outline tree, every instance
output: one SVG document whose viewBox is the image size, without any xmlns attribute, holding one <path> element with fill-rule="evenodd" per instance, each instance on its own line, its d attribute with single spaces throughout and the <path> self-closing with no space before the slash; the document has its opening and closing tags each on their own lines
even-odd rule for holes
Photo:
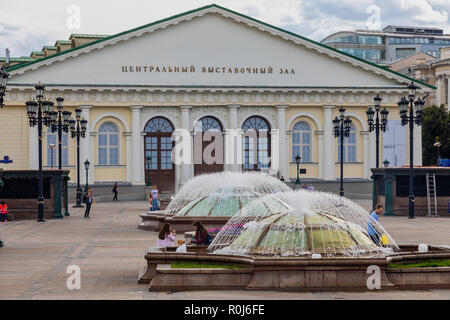
<svg viewBox="0 0 450 320">
<path fill-rule="evenodd" d="M 439 142 L 441 143 L 440 152 L 440 158 L 450 158 L 450 112 L 447 111 L 444 105 L 439 106 L 433 105 L 433 106 L 424 108 L 424 112 L 422 124 L 422 141 L 423 161 L 423 165 L 437 165 L 438 149 L 433 145 L 436 141 L 436 137 L 439 137 Z"/>
</svg>

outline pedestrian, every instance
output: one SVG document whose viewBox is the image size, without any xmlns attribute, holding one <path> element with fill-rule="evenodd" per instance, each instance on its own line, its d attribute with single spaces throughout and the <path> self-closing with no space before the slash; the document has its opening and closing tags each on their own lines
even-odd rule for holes
<svg viewBox="0 0 450 320">
<path fill-rule="evenodd" d="M 374 227 L 373 223 L 376 221 L 378 222 L 378 216 L 382 214 L 383 212 L 383 206 L 380 204 L 376 206 L 376 207 L 370 214 L 370 216 L 368 226 L 368 234 L 372 241 L 377 245 L 381 245 L 380 240 L 380 236 L 379 234 Z"/>
<path fill-rule="evenodd" d="M 118 192 L 118 185 L 119 184 L 115 183 L 113 188 L 112 191 L 114 193 L 113 202 L 114 200 L 118 201 L 118 196 L 117 198 Z"/>
<path fill-rule="evenodd" d="M 308 191 L 312 192 L 316 190 L 314 188 L 311 183 L 308 188 Z"/>
<path fill-rule="evenodd" d="M 212 239 L 208 233 L 207 229 L 201 221 L 197 221 L 194 223 L 195 229 L 196 227 L 195 239 L 194 239 L 190 242 L 199 245 L 208 245 L 210 244 Z"/>
<path fill-rule="evenodd" d="M 90 210 L 93 203 L 95 203 L 93 196 L 93 192 L 89 187 L 85 196 L 85 201 L 86 205 L 84 217 L 85 219 L 89 219 Z"/>
<path fill-rule="evenodd" d="M 174 241 L 176 238 L 176 231 L 172 229 L 169 223 L 165 223 L 163 227 L 161 229 L 158 238 L 157 242 L 157 246 L 161 247 L 174 246 Z"/>
<path fill-rule="evenodd" d="M 305 190 L 308 190 L 308 188 L 306 184 L 305 185 L 304 183 L 302 188 Z"/>
<path fill-rule="evenodd" d="M 159 194 L 159 190 L 157 189 L 157 185 L 153 185 L 153 189 L 149 195 L 151 208 L 150 207 L 150 211 L 155 211 L 160 210 L 159 204 L 160 202 Z"/>
<path fill-rule="evenodd" d="M 0 221 L 3 222 L 7 222 L 7 216 L 8 212 L 7 203 L 6 205 L 5 201 L 1 201 L 0 204 Z"/>
</svg>

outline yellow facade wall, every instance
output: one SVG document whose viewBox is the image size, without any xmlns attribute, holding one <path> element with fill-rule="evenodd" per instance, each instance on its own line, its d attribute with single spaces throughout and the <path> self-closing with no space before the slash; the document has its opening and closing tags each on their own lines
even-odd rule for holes
<svg viewBox="0 0 450 320">
<path fill-rule="evenodd" d="M 28 129 L 29 131 L 28 121 L 24 107 L 14 106 L 8 106 L 0 109 L 0 159 L 4 159 L 4 156 L 7 156 L 14 162 L 7 164 L 0 163 L 0 168 L 6 169 L 28 169 Z"/>
</svg>

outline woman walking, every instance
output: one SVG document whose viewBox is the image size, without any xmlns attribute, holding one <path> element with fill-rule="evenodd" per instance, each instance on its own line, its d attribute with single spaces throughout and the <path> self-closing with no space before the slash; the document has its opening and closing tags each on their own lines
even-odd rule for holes
<svg viewBox="0 0 450 320">
<path fill-rule="evenodd" d="M 116 182 L 115 184 L 112 191 L 114 193 L 113 202 L 114 200 L 118 201 L 118 196 L 117 198 L 118 192 L 118 185 Z"/>
</svg>

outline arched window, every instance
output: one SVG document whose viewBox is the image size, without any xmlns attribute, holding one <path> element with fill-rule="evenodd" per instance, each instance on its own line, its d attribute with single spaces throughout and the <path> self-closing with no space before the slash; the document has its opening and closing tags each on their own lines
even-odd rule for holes
<svg viewBox="0 0 450 320">
<path fill-rule="evenodd" d="M 294 126 L 292 130 L 292 161 L 295 162 L 295 158 L 298 154 L 301 158 L 301 162 L 311 162 L 311 128 L 309 124 L 303 121 L 298 121 Z"/>
<path fill-rule="evenodd" d="M 173 132 L 173 127 L 170 122 L 166 119 L 161 117 L 155 117 L 150 120 L 146 125 L 144 131 L 147 132 L 151 132 L 155 133 L 160 132 L 166 133 Z"/>
<path fill-rule="evenodd" d="M 58 137 L 57 132 L 53 133 L 49 127 L 47 135 L 47 166 L 51 166 L 58 167 Z M 68 166 L 68 134 L 62 132 L 62 166 Z M 52 152 L 52 148 L 50 148 L 50 145 L 55 145 Z"/>
<path fill-rule="evenodd" d="M 243 123 L 242 128 L 244 132 L 243 143 L 243 155 L 244 157 L 243 170 L 260 170 L 264 168 L 268 168 L 270 164 L 269 158 L 270 156 L 270 127 L 267 121 L 261 117 L 257 116 L 252 116 Z"/>
<path fill-rule="evenodd" d="M 351 124 L 350 134 L 348 138 L 344 137 L 344 144 L 343 148 L 344 154 L 343 161 L 346 162 L 356 162 L 356 130 L 355 125 Z M 340 156 L 341 158 L 340 151 L 341 153 L 340 142 L 340 138 L 338 138 L 338 157 L 337 161 L 340 161 Z"/>
<path fill-rule="evenodd" d="M 213 117 L 207 116 L 198 120 L 194 125 L 194 131 L 198 132 L 213 131 L 222 131 L 222 127 L 218 120 Z"/>
<path fill-rule="evenodd" d="M 119 131 L 117 127 L 114 123 L 109 122 L 105 122 L 100 126 L 98 134 L 98 161 L 99 165 L 119 165 Z"/>
</svg>

